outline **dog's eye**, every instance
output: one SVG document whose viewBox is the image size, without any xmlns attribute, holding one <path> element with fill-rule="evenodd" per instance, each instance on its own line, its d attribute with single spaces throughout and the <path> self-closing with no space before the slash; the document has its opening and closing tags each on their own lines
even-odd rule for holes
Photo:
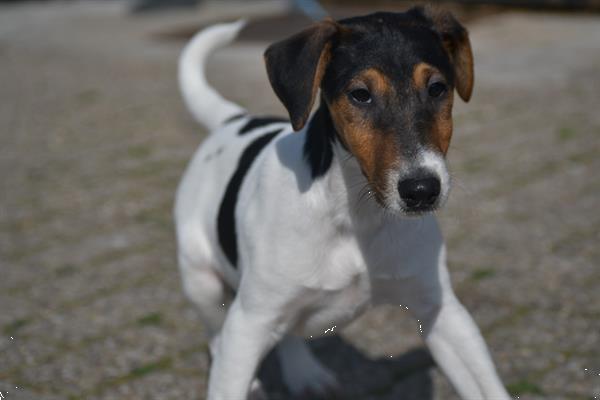
<svg viewBox="0 0 600 400">
<path fill-rule="evenodd" d="M 437 81 L 431 84 L 428 89 L 428 94 L 432 97 L 436 98 L 441 96 L 442 94 L 446 92 L 447 88 L 447 86 L 442 82 Z"/>
<path fill-rule="evenodd" d="M 371 96 L 368 90 L 364 89 L 355 89 L 350 92 L 350 96 L 351 96 L 353 100 L 359 103 L 370 103 L 372 100 Z"/>
</svg>

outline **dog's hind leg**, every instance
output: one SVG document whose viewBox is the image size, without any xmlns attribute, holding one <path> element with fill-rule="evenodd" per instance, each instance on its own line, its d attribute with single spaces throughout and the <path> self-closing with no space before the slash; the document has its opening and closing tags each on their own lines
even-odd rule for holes
<svg viewBox="0 0 600 400">
<path fill-rule="evenodd" d="M 215 269 L 208 265 L 199 266 L 184 255 L 181 251 L 178 256 L 180 269 L 182 277 L 184 292 L 199 311 L 201 319 L 206 330 L 208 338 L 212 340 L 217 336 L 223 325 L 226 315 L 228 307 L 231 301 L 231 297 L 224 281 L 218 274 Z"/>
<path fill-rule="evenodd" d="M 193 263 L 180 252 L 179 257 L 179 263 L 182 276 L 184 292 L 196 307 L 199 311 L 201 319 L 206 330 L 211 358 L 215 359 L 220 340 L 220 333 L 233 297 L 231 291 L 223 280 L 218 274 L 215 269 L 207 265 L 200 267 Z M 267 399 L 259 379 L 254 379 L 251 384 L 248 400 L 260 400 Z"/>
<path fill-rule="evenodd" d="M 306 396 L 328 398 L 340 390 L 340 386 L 334 374 L 327 368 L 321 364 L 313 354 L 303 339 L 297 336 L 288 335 L 277 345 L 277 353 L 280 361 L 283 378 L 290 392 L 295 396 Z"/>
</svg>

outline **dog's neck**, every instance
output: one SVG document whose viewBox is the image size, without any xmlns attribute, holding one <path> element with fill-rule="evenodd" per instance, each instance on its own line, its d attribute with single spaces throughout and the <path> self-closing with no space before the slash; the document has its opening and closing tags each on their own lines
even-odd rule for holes
<svg viewBox="0 0 600 400">
<path fill-rule="evenodd" d="M 308 123 L 306 131 L 306 139 L 303 149 L 304 156 L 309 165 L 311 171 L 311 175 L 314 180 L 321 179 L 330 172 L 334 155 L 334 147 L 340 143 L 340 139 L 333 124 L 329 110 L 323 98 L 321 104 Z"/>
<path fill-rule="evenodd" d="M 323 185 L 327 191 L 333 206 L 339 209 L 342 213 L 346 212 L 354 227 L 361 230 L 378 227 L 385 217 L 384 212 L 373 197 L 373 192 L 356 158 L 349 150 L 340 134 L 336 130 L 332 120 L 330 112 L 324 100 L 321 98 L 321 104 L 308 123 L 303 151 L 305 159 L 310 169 L 313 180 Z"/>
</svg>

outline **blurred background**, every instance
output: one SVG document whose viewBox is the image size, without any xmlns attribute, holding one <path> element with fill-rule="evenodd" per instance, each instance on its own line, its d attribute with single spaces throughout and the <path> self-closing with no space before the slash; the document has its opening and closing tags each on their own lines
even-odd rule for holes
<svg viewBox="0 0 600 400">
<path fill-rule="evenodd" d="M 209 63 L 208 77 L 217 89 L 257 114 L 285 114 L 268 85 L 261 55 L 266 46 L 327 14 L 340 17 L 382 10 L 403 10 L 416 3 L 401 1 L 323 1 L 318 3 L 285 1 L 147 0 L 115 1 L 3 1 L 0 9 L 0 399 L 203 399 L 206 388 L 207 348 L 199 319 L 182 294 L 176 263 L 171 211 L 175 188 L 189 158 L 206 133 L 187 115 L 176 85 L 177 57 L 187 38 L 202 26 L 243 17 L 252 21 L 235 44 L 216 53 Z M 449 244 L 449 264 L 457 294 L 478 321 L 504 381 L 516 399 L 600 399 L 600 79 L 600 3 L 596 0 L 466 0 L 443 2 L 468 27 L 474 49 L 476 84 L 471 103 L 455 102 L 455 134 L 448 157 L 454 185 L 449 204 L 439 215 Z M 319 357 L 338 373 L 344 386 L 343 399 L 457 399 L 422 347 L 417 324 L 402 309 L 389 307 L 373 310 L 335 337 L 311 341 Z M 274 360 L 267 360 L 263 370 L 272 399 L 287 399 Z"/>
</svg>

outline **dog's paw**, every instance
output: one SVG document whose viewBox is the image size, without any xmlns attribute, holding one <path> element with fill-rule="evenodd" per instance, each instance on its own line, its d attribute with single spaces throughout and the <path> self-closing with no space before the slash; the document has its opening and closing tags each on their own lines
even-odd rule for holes
<svg viewBox="0 0 600 400">
<path fill-rule="evenodd" d="M 248 400 L 268 400 L 267 394 L 266 393 L 263 388 L 261 383 L 258 379 L 254 379 L 251 384 L 248 397 Z"/>
<path fill-rule="evenodd" d="M 294 398 L 303 399 L 313 399 L 317 398 L 328 399 L 335 398 L 341 391 L 341 387 L 334 373 L 325 367 L 319 364 L 315 364 L 310 368 L 306 368 L 301 370 L 297 370 L 294 376 L 290 376 L 284 377 L 287 386 Z"/>
</svg>

